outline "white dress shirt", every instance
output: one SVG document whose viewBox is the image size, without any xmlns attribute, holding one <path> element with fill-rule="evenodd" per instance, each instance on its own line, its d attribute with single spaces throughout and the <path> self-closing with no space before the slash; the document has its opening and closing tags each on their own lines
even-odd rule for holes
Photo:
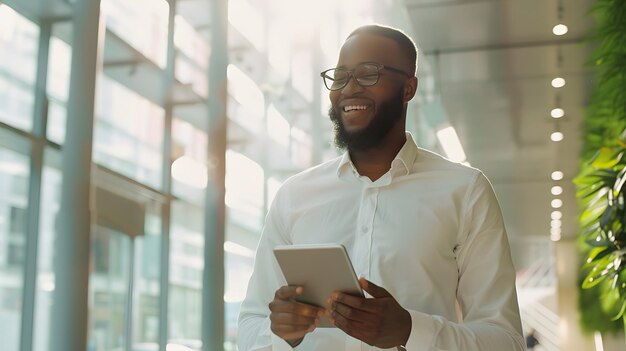
<svg viewBox="0 0 626 351">
<path fill-rule="evenodd" d="M 287 180 L 278 192 L 269 211 L 257 251 L 253 272 L 239 316 L 238 341 L 240 351 L 257 350 L 291 350 L 290 346 L 271 332 L 268 306 L 278 288 L 286 284 L 272 251 L 276 245 L 296 244 L 339 243 L 345 245 L 357 274 L 386 289 L 411 315 L 412 325 L 409 340 L 405 346 L 408 351 L 510 351 L 525 350 L 522 334 L 515 285 L 515 275 L 501 212 L 490 183 L 479 170 L 451 162 L 436 154 L 417 147 L 408 132 L 407 141 L 393 161 L 389 171 L 374 182 L 356 171 L 347 152 L 342 156 L 298 174 Z M 295 350 L 378 350 L 349 336 L 337 328 L 318 328 L 305 336 Z"/>
</svg>

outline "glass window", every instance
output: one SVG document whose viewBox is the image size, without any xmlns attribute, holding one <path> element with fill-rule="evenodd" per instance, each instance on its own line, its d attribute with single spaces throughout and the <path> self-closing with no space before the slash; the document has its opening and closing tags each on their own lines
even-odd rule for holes
<svg viewBox="0 0 626 351">
<path fill-rule="evenodd" d="M 36 77 L 37 51 L 38 44 L 39 28 L 34 24 L 17 13 L 6 5 L 0 3 L 0 121 L 24 130 L 31 131 L 33 126 L 34 88 Z"/>
<path fill-rule="evenodd" d="M 123 0 L 104 0 L 102 3 L 102 12 L 106 19 L 107 28 L 129 43 L 133 47 L 162 68 L 164 68 L 166 63 L 167 47 L 167 36 L 169 12 L 169 7 L 167 2 L 163 0 L 135 0 L 131 1 Z"/>
<path fill-rule="evenodd" d="M 267 132 L 271 139 L 277 142 L 280 146 L 286 147 L 289 145 L 290 133 L 290 127 L 289 123 L 283 116 L 276 108 L 274 104 L 270 104 L 268 109 L 267 122 Z"/>
<path fill-rule="evenodd" d="M 18 351 L 19 345 L 23 289 L 24 259 L 25 249 L 28 203 L 29 161 L 27 156 L 0 146 L 0 199 L 0 275 L 3 279 L 0 279 L 0 336 L 3 351 Z"/>
<path fill-rule="evenodd" d="M 172 158 L 173 162 L 171 170 L 172 178 L 172 193 L 177 196 L 185 200 L 203 207 L 205 199 L 204 196 L 208 178 L 207 168 L 206 164 L 208 149 L 208 138 L 205 132 L 178 118 L 174 118 L 172 126 Z"/>
<path fill-rule="evenodd" d="M 68 100 L 69 88 L 71 58 L 72 50 L 70 45 L 56 37 L 51 37 L 49 56 L 47 84 L 48 108 L 48 122 L 47 135 L 48 139 L 57 143 L 62 144 L 65 138 L 65 134 L 67 110 L 66 105 Z"/>
<path fill-rule="evenodd" d="M 243 127 L 252 132 L 258 132 L 262 131 L 263 124 L 263 118 L 265 106 L 265 99 L 263 93 L 255 81 L 235 65 L 229 64 L 227 69 L 229 92 L 234 101 L 229 101 L 228 105 L 229 113 L 229 117 L 238 122 Z"/>
<path fill-rule="evenodd" d="M 89 327 L 88 350 L 103 351 L 118 348 L 123 351 L 128 336 L 126 323 L 127 319 L 131 262 L 133 255 L 132 238 L 116 230 L 98 225 L 92 233 L 91 262 L 91 270 L 89 284 L 90 295 L 89 304 Z"/>
<path fill-rule="evenodd" d="M 187 57 L 197 64 L 203 71 L 208 71 L 208 67 L 210 51 L 210 47 L 206 40 L 199 32 L 194 29 L 192 25 L 185 20 L 182 16 L 178 15 L 175 18 L 175 26 L 174 39 L 176 47 Z"/>
<path fill-rule="evenodd" d="M 169 316 L 169 340 L 182 339 L 201 340 L 202 280 L 202 274 L 204 267 L 203 251 L 204 247 L 204 215 L 202 207 L 197 206 L 180 201 L 173 201 L 171 215 L 170 249 Z"/>
<path fill-rule="evenodd" d="M 313 79 L 316 78 L 316 83 L 319 84 L 317 77 L 313 71 L 312 53 L 306 49 L 306 51 L 300 50 L 301 51 L 294 52 L 292 56 L 292 75 L 293 85 L 298 92 L 309 102 L 312 102 L 314 84 Z"/>
<path fill-rule="evenodd" d="M 254 7 L 249 1 L 243 0 L 230 0 L 228 3 L 229 7 L 228 11 L 229 21 L 237 31 L 243 35 L 246 39 L 260 51 L 264 51 L 265 47 L 265 22 L 266 18 L 263 14 L 262 9 Z"/>
<path fill-rule="evenodd" d="M 210 52 L 210 48 L 205 38 L 192 27 L 182 16 L 178 15 L 175 20 L 175 29 L 174 36 L 175 44 L 179 51 L 176 57 L 175 68 L 176 80 L 182 84 L 189 85 L 195 93 L 204 98 L 208 97 L 208 67 Z"/>
<path fill-rule="evenodd" d="M 94 140 L 94 162 L 98 163 L 133 179 L 157 188 L 161 188 L 162 178 L 162 160 L 164 113 L 163 109 L 105 76 L 101 76 L 99 93 L 96 111 L 97 118 L 95 123 Z"/>
<path fill-rule="evenodd" d="M 160 286 L 161 238 L 161 220 L 160 203 L 151 203 L 147 208 L 145 223 L 145 231 L 143 236 L 135 238 L 135 270 L 133 284 L 133 289 L 132 340 L 133 344 L 144 343 L 158 343 Z"/>
<path fill-rule="evenodd" d="M 237 330 L 237 320 L 241 303 L 245 297 L 247 289 L 248 281 L 252 273 L 254 260 L 254 251 L 232 242 L 225 242 L 225 293 L 224 300 L 225 304 L 224 308 L 225 312 L 225 351 L 236 350 Z"/>
<path fill-rule="evenodd" d="M 300 167 L 304 168 L 310 166 L 312 161 L 312 141 L 310 135 L 301 129 L 296 127 L 291 127 L 291 136 L 292 140 L 291 147 L 291 158 L 292 162 Z"/>
<path fill-rule="evenodd" d="M 61 161 L 61 155 L 59 151 L 47 148 L 44 154 L 44 163 L 41 188 L 39 230 L 37 261 L 37 280 L 35 294 L 35 308 L 33 350 L 49 350 L 50 323 L 53 293 L 55 288 L 55 280 L 53 268 L 53 262 L 56 218 L 60 207 L 60 191 L 62 184 L 62 178 L 60 169 Z"/>
<path fill-rule="evenodd" d="M 251 159 L 241 154 L 231 150 L 227 150 L 226 155 L 225 201 L 228 208 L 228 215 L 229 219 L 252 230 L 257 230 L 261 229 L 263 217 L 264 193 L 264 172 L 261 166 Z"/>
<path fill-rule="evenodd" d="M 277 75 L 276 80 L 279 81 L 284 81 L 291 75 L 291 32 L 284 29 L 288 27 L 288 23 L 283 18 L 279 17 L 269 23 L 268 34 L 268 44 L 269 48 L 268 53 L 268 59 L 275 71 L 273 74 Z"/>
</svg>

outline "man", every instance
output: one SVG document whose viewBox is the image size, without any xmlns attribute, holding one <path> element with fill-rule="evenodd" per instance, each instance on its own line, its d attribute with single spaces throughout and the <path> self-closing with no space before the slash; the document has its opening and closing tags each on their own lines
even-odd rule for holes
<svg viewBox="0 0 626 351">
<path fill-rule="evenodd" d="M 330 117 L 335 125 L 336 144 L 348 150 L 342 156 L 301 173 L 287 180 L 277 194 L 271 206 L 257 251 L 254 270 L 239 318 L 239 350 L 291 350 L 367 350 L 394 348 L 410 350 L 511 351 L 524 349 L 515 288 L 515 276 L 501 213 L 491 186 L 479 170 L 454 163 L 416 146 L 410 134 L 405 132 L 406 106 L 416 92 L 416 49 L 411 39 L 398 30 L 381 26 L 371 25 L 358 28 L 347 38 L 340 52 L 337 68 L 321 72 L 332 103 Z M 339 243 L 346 247 L 363 289 L 370 297 L 361 298 L 337 292 L 330 295 L 326 309 L 294 301 L 305 287 L 287 286 L 271 250 L 278 244 Z M 328 315 L 337 328 L 315 328 L 323 314 Z"/>
</svg>

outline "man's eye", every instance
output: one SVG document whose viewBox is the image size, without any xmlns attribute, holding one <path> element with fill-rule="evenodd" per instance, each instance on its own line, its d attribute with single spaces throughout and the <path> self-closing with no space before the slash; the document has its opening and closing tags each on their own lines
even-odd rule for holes
<svg viewBox="0 0 626 351">
<path fill-rule="evenodd" d="M 335 74 L 330 77 L 332 80 L 337 81 L 342 81 L 347 79 L 348 75 L 344 72 L 335 72 Z"/>
<path fill-rule="evenodd" d="M 374 72 L 367 72 L 369 73 L 362 74 L 358 77 L 361 79 L 376 79 L 378 75 L 378 73 Z"/>
</svg>

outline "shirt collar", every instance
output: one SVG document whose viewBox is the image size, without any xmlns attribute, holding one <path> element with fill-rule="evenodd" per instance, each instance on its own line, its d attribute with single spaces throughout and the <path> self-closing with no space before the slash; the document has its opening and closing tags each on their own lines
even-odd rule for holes
<svg viewBox="0 0 626 351">
<path fill-rule="evenodd" d="M 393 160 L 391 166 L 391 172 L 393 176 L 407 175 L 411 173 L 412 167 L 417 157 L 418 148 L 410 132 L 406 132 L 406 142 Z M 349 152 L 345 151 L 341 158 L 337 168 L 337 176 L 341 177 L 347 172 L 351 170 L 356 173 L 356 169 L 353 164 L 350 158 Z"/>
</svg>

